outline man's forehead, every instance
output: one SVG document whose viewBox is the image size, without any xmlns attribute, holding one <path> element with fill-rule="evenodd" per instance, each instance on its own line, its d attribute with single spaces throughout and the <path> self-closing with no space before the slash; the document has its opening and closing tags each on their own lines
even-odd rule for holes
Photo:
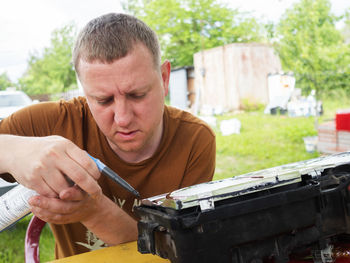
<svg viewBox="0 0 350 263">
<path fill-rule="evenodd" d="M 114 62 L 118 60 L 114 60 L 113 62 L 107 62 L 96 59 L 94 60 L 90 60 L 80 59 L 79 64 L 79 69 L 84 69 L 88 68 L 92 66 L 96 66 L 100 65 L 101 66 L 112 65 L 113 63 Z"/>
<path fill-rule="evenodd" d="M 137 42 L 132 44 L 127 53 L 120 56 L 116 56 L 115 58 L 111 57 L 108 57 L 108 55 L 105 55 L 97 57 L 93 56 L 91 57 L 87 54 L 82 53 L 79 58 L 78 61 L 76 72 L 79 74 L 82 64 L 89 65 L 94 65 L 98 64 L 105 65 L 110 65 L 116 62 L 124 59 L 129 56 L 133 54 L 138 54 L 137 56 L 142 58 L 142 60 L 149 60 L 149 61 L 156 70 L 159 70 L 160 64 L 160 62 L 155 58 L 154 57 L 151 51 L 146 45 L 140 42 Z"/>
</svg>

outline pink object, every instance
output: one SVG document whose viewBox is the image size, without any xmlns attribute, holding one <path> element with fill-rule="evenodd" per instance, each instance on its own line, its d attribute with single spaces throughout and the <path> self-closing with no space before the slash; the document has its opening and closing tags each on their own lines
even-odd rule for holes
<svg viewBox="0 0 350 263">
<path fill-rule="evenodd" d="M 44 226 L 45 226 L 46 222 L 33 215 L 28 225 L 25 238 L 25 262 L 28 263 L 38 263 L 40 262 L 39 253 L 39 245 L 40 235 Z"/>
</svg>

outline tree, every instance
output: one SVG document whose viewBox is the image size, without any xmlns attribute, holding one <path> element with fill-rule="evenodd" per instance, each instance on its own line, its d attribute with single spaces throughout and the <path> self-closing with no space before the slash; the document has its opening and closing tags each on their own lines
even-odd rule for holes
<svg viewBox="0 0 350 263">
<path fill-rule="evenodd" d="M 301 0 L 285 12 L 277 26 L 276 35 L 277 39 L 276 48 L 280 56 L 284 70 L 294 72 L 296 78 L 297 84 L 304 92 L 308 92 L 314 88 L 317 97 L 321 91 L 340 88 L 349 88 L 350 58 L 349 45 L 346 44 L 340 31 L 335 26 L 336 22 L 340 20 L 342 16 L 337 17 L 331 13 L 331 5 L 329 0 Z"/>
<path fill-rule="evenodd" d="M 69 24 L 60 29 L 54 30 L 51 36 L 51 43 L 50 47 L 45 48 L 41 56 L 38 52 L 31 53 L 28 63 L 28 68 L 24 75 L 19 80 L 19 84 L 22 89 L 29 94 L 49 94 L 63 92 L 76 87 L 76 76 L 71 62 L 72 54 L 72 50 L 74 39 L 76 32 L 75 26 L 73 24 Z"/>
<path fill-rule="evenodd" d="M 126 1 L 122 1 L 123 7 L 126 11 L 142 20 L 152 28 L 158 34 L 160 41 L 163 54 L 165 58 L 169 59 L 174 67 L 186 66 L 193 65 L 193 54 L 201 50 L 236 42 L 254 42 L 262 40 L 262 28 L 254 18 L 247 18 L 244 13 L 229 8 L 225 5 L 216 0 L 132 0 Z"/>
<path fill-rule="evenodd" d="M 13 87 L 14 85 L 8 76 L 6 72 L 3 72 L 5 73 L 0 74 L 0 90 L 4 90 L 9 87 Z"/>
</svg>

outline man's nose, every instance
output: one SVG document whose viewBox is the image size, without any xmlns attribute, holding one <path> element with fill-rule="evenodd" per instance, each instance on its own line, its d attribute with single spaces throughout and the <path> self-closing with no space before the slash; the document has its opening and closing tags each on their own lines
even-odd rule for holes
<svg viewBox="0 0 350 263">
<path fill-rule="evenodd" d="M 114 111 L 114 120 L 118 126 L 123 127 L 127 127 L 130 123 L 132 119 L 133 114 L 132 111 L 132 107 L 125 101 L 122 100 L 120 101 L 115 102 Z"/>
</svg>

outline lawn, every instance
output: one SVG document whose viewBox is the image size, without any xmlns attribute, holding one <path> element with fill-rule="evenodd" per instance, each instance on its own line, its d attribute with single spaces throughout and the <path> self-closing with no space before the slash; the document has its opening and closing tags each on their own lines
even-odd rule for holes
<svg viewBox="0 0 350 263">
<path fill-rule="evenodd" d="M 224 115 L 217 118 L 217 125 L 214 129 L 216 133 L 217 144 L 216 169 L 214 180 L 221 179 L 241 174 L 275 166 L 308 159 L 320 156 L 319 152 L 311 153 L 306 152 L 303 137 L 317 135 L 316 125 L 325 121 L 329 121 L 335 118 L 336 111 L 339 109 L 350 109 L 350 96 L 343 91 L 338 91 L 329 93 L 322 98 L 324 111 L 324 114 L 316 119 L 315 117 L 290 117 L 283 115 L 268 115 L 264 114 L 262 109 L 255 111 L 246 111 L 242 113 Z M 220 121 L 224 119 L 230 119 L 235 118 L 241 122 L 241 129 L 240 134 L 235 134 L 228 136 L 222 136 L 220 130 Z"/>
<path fill-rule="evenodd" d="M 303 140 L 303 137 L 317 134 L 314 117 L 290 117 L 282 115 L 265 115 L 261 109 L 259 110 L 250 110 L 235 114 L 226 114 L 222 116 L 217 116 L 217 125 L 214 129 L 217 136 L 217 164 L 214 179 L 216 180 L 270 167 L 297 161 L 313 158 L 319 156 L 319 152 L 311 153 L 306 152 Z M 5 262 L 24 262 L 23 246 L 26 227 L 29 221 L 29 216 L 22 220 L 12 229 L 0 233 L 0 263 Z M 319 118 L 318 123 L 334 118 L 336 110 L 342 108 L 350 108 L 350 100 L 348 95 L 344 93 L 336 93 L 334 94 L 328 94 L 323 98 L 325 114 Z M 53 260 L 54 256 L 54 241 L 50 229 L 46 226 L 41 236 L 40 247 L 40 254 L 42 262 Z M 220 121 L 234 118 L 240 120 L 241 124 L 240 134 L 235 134 L 227 136 L 222 136 L 219 127 Z"/>
<path fill-rule="evenodd" d="M 305 151 L 303 137 L 317 134 L 314 125 L 314 118 L 310 117 L 294 118 L 290 118 L 280 115 L 266 115 L 261 112 L 250 112 L 240 114 L 221 117 L 225 119 L 230 118 L 237 118 L 241 123 L 241 129 L 240 134 L 235 134 L 227 136 L 221 136 L 219 129 L 216 129 L 217 139 L 217 164 L 214 179 L 221 179 L 245 173 L 270 167 L 311 158 L 318 156 L 318 153 L 309 153 Z"/>
</svg>

